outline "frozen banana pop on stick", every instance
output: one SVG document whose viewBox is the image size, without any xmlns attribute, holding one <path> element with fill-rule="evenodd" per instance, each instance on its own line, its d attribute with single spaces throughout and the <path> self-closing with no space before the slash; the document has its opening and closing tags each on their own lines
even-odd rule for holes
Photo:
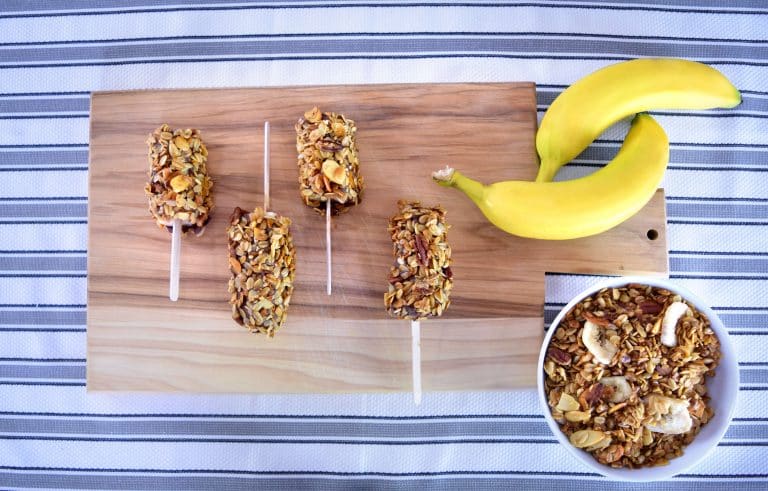
<svg viewBox="0 0 768 491">
<path fill-rule="evenodd" d="M 451 249 L 447 241 L 448 226 L 445 220 L 445 210 L 440 206 L 426 207 L 415 201 L 406 201 L 402 200 L 398 202 L 399 212 L 390 218 L 388 229 L 392 240 L 394 261 L 390 269 L 388 289 L 384 296 L 385 307 L 390 315 L 397 318 L 411 321 L 412 338 L 414 402 L 419 405 L 421 398 L 420 320 L 429 318 L 440 317 L 450 304 L 450 295 L 453 285 L 453 274 L 451 268 Z"/>
<path fill-rule="evenodd" d="M 258 207 L 250 213 L 235 207 L 228 230 L 229 263 L 231 275 L 228 286 L 233 319 L 251 332 L 265 334 L 272 338 L 285 322 L 292 292 L 295 273 L 295 250 L 290 231 L 291 219 Z"/>
<path fill-rule="evenodd" d="M 356 126 L 354 121 L 336 113 L 324 113 L 315 107 L 305 113 L 295 126 L 298 157 L 300 195 L 305 204 L 326 217 L 327 287 L 327 294 L 331 295 L 331 216 L 344 213 L 360 202 L 364 186 L 359 167 L 358 151 L 356 141 Z"/>
<path fill-rule="evenodd" d="M 164 124 L 151 133 L 147 141 L 149 164 L 148 181 L 145 187 L 145 193 L 148 198 L 149 210 L 159 227 L 165 228 L 172 233 L 172 242 L 169 298 L 174 301 L 178 299 L 178 289 L 181 235 L 191 232 L 198 236 L 203 234 L 214 207 L 214 201 L 212 192 L 213 182 L 208 174 L 207 163 L 208 152 L 197 129 L 171 129 L 168 124 Z"/>
<path fill-rule="evenodd" d="M 291 219 L 269 211 L 269 122 L 264 126 L 264 208 L 257 208 L 251 213 L 235 207 L 227 232 L 228 236 L 229 264 L 231 275 L 228 285 L 233 319 L 253 333 L 263 333 L 272 338 L 284 324 L 294 287 L 295 267 L 295 249 L 290 229 Z"/>
</svg>

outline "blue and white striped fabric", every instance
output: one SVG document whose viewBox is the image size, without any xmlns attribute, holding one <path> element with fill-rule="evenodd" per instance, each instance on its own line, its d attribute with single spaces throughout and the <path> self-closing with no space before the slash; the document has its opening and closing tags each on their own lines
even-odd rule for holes
<svg viewBox="0 0 768 491">
<path fill-rule="evenodd" d="M 629 489 L 768 489 L 768 250 L 768 8 L 763 0 L 528 0 L 524 1 L 340 0 L 169 0 L 26 1 L 4 0 L 0 10 L 0 488 L 153 489 L 277 488 L 286 489 L 462 489 L 466 488 L 615 489 L 622 487 L 585 469 L 556 443 L 538 408 L 534 390 L 487 393 L 426 393 L 422 407 L 413 406 L 410 394 L 326 396 L 87 394 L 85 389 L 87 196 L 89 93 L 98 90 L 348 83 L 536 81 L 540 116 L 564 86 L 608 63 L 639 57 L 672 56 L 704 61 L 724 72 L 742 91 L 744 103 L 733 111 L 655 112 L 671 138 L 672 152 L 666 181 L 671 277 L 712 304 L 732 333 L 742 369 L 739 401 L 732 426 L 716 451 L 686 474 L 659 485 L 625 485 Z M 588 276 L 549 275 L 546 302 L 548 320 L 576 292 L 600 279 Z M 618 149 L 623 128 L 615 128 L 565 170 L 565 176 L 588 172 Z"/>
</svg>

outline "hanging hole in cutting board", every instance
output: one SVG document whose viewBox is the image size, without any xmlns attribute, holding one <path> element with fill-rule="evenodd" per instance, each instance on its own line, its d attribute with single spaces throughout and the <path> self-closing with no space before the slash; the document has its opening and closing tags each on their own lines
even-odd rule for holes
<svg viewBox="0 0 768 491">
<path fill-rule="evenodd" d="M 659 232 L 657 230 L 653 229 L 649 229 L 646 234 L 648 239 L 652 241 L 656 240 L 659 236 Z"/>
</svg>

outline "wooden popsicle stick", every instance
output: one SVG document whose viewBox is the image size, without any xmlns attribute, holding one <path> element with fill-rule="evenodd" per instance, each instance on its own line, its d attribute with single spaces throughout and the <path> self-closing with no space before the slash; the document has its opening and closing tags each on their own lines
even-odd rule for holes
<svg viewBox="0 0 768 491">
<path fill-rule="evenodd" d="M 413 397 L 415 405 L 420 405 L 422 397 L 421 364 L 420 328 L 420 321 L 411 321 L 412 345 L 412 368 L 413 390 Z"/>
<path fill-rule="evenodd" d="M 268 120 L 264 124 L 264 212 L 268 210 L 270 203 L 270 147 L 269 139 L 270 137 L 270 124 Z"/>
<path fill-rule="evenodd" d="M 177 301 L 179 296 L 180 259 L 181 249 L 181 239 L 182 225 L 180 219 L 174 219 L 172 226 L 171 260 L 170 263 L 170 276 L 169 297 L 171 301 Z"/>
<path fill-rule="evenodd" d="M 331 201 L 329 198 L 326 202 L 326 244 L 327 266 L 327 295 L 331 296 L 332 286 L 332 272 L 331 249 Z"/>
</svg>

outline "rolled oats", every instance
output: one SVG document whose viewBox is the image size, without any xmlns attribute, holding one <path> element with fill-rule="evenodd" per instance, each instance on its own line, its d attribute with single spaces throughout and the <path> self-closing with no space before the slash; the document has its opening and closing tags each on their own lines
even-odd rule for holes
<svg viewBox="0 0 768 491">
<path fill-rule="evenodd" d="M 686 302 L 688 309 L 678 323 L 676 331 L 678 343 L 674 348 L 661 343 L 661 320 L 671 304 L 685 301 L 668 290 L 644 285 L 630 284 L 623 287 L 604 289 L 576 304 L 554 329 L 544 366 L 547 399 L 554 418 L 573 445 L 591 453 L 598 462 L 609 466 L 633 468 L 666 464 L 670 459 L 680 455 L 714 414 L 707 391 L 706 378 L 713 375 L 721 357 L 719 342 L 705 315 Z M 601 363 L 585 345 L 582 332 L 586 323 L 600 327 L 603 341 L 607 340 L 617 347 L 617 353 L 606 363 Z M 578 402 L 576 409 L 570 399 Z M 680 412 L 687 407 L 687 413 Z"/>
<path fill-rule="evenodd" d="M 388 230 L 392 238 L 394 262 L 390 270 L 388 291 L 384 294 L 384 303 L 390 315 L 397 318 L 414 320 L 440 316 L 450 304 L 450 295 L 453 284 L 453 274 L 451 268 L 451 249 L 447 241 L 448 226 L 445 221 L 445 210 L 441 207 L 422 207 L 419 202 L 401 201 L 397 202 L 400 209 L 398 214 L 390 218 Z"/>
<path fill-rule="evenodd" d="M 295 268 L 295 249 L 290 231 L 291 219 L 257 208 L 250 214 L 239 208 L 235 208 L 228 229 L 229 264 L 231 275 L 228 285 L 233 319 L 252 332 L 265 334 L 272 338 L 285 322 L 294 286 Z"/>
</svg>

